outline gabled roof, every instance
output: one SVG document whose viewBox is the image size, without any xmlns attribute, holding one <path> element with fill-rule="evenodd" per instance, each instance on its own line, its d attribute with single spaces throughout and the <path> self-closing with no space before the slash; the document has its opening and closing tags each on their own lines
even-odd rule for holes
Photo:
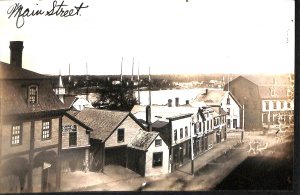
<svg viewBox="0 0 300 195">
<path fill-rule="evenodd" d="M 273 79 L 275 78 L 276 82 L 276 85 L 280 86 L 281 85 L 289 85 L 290 83 L 289 79 L 289 75 L 287 74 L 273 74 L 275 75 L 267 74 L 254 74 L 250 75 L 251 74 L 247 75 L 242 75 L 242 77 L 243 77 L 259 86 L 269 86 L 274 85 L 274 83 Z"/>
<path fill-rule="evenodd" d="M 157 137 L 159 134 L 158 132 L 154 132 L 154 131 L 149 132 L 142 130 L 139 131 L 139 132 L 131 142 L 131 143 L 128 144 L 128 147 L 141 150 L 146 151 Z"/>
<path fill-rule="evenodd" d="M 17 79 L 25 80 L 26 79 L 45 79 L 50 78 L 50 77 L 22 68 L 18 67 L 14 65 L 11 65 L 7 63 L 3 62 L 0 61 L 0 80 Z"/>
<path fill-rule="evenodd" d="M 194 100 L 199 102 L 203 101 L 208 105 L 220 105 L 222 100 L 224 97 L 224 96 L 228 94 L 228 91 L 218 90 L 207 90 L 207 94 L 203 93 L 198 94 Z"/>
<path fill-rule="evenodd" d="M 108 110 L 103 110 L 91 108 L 85 108 L 81 111 L 77 113 L 79 114 L 75 115 L 75 119 L 76 118 L 94 130 L 91 134 L 91 138 L 95 139 L 99 139 L 103 141 L 107 141 L 106 140 L 114 131 L 128 116 L 130 117 L 137 122 L 138 126 L 139 124 L 142 129 L 142 125 L 133 117 L 135 116 L 130 115 L 129 112 L 114 111 Z"/>
<path fill-rule="evenodd" d="M 263 99 L 275 99 L 282 98 L 284 99 L 289 98 L 287 93 L 288 87 L 280 86 L 275 87 L 267 86 L 259 86 L 258 88 L 260 96 Z M 274 95 L 271 95 L 271 90 L 274 89 Z"/>
<path fill-rule="evenodd" d="M 68 96 L 64 96 L 64 103 L 67 108 L 71 108 L 73 104 L 76 100 L 77 99 L 76 95 L 66 95 Z"/>
</svg>

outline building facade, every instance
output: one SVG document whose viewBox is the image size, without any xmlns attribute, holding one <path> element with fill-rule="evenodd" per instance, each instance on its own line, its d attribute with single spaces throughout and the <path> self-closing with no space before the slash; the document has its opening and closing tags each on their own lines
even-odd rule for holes
<svg viewBox="0 0 300 195">
<path fill-rule="evenodd" d="M 229 86 L 225 85 L 224 89 L 229 89 L 236 99 L 244 106 L 245 120 L 244 124 L 246 130 L 255 129 L 260 129 L 264 127 L 268 128 L 279 123 L 279 121 L 288 124 L 293 122 L 294 101 L 293 96 L 293 77 L 290 75 L 251 75 L 246 76 L 240 76 L 229 82 Z"/>
<path fill-rule="evenodd" d="M 22 68 L 22 57 L 23 41 L 10 42 L 11 56 L 11 64 L 0 62 L 1 74 L 0 86 L 1 98 L 0 157 L 0 186 L 1 192 L 36 192 L 55 191 L 60 189 L 60 159 L 61 137 L 61 129 L 62 117 L 65 111 L 64 106 L 60 101 L 52 90 L 52 87 L 48 77 Z"/>
</svg>

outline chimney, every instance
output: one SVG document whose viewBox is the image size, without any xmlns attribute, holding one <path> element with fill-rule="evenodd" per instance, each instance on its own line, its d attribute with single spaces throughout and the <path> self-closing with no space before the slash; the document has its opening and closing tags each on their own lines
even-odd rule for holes
<svg viewBox="0 0 300 195">
<path fill-rule="evenodd" d="M 23 41 L 10 41 L 10 47 L 9 47 L 11 51 L 10 58 L 10 64 L 18 67 L 22 68 L 22 52 L 24 47 L 23 46 Z"/>
<path fill-rule="evenodd" d="M 189 100 L 186 100 L 186 104 L 188 105 L 189 104 Z"/>
<path fill-rule="evenodd" d="M 205 93 L 202 95 L 207 95 L 208 93 L 208 89 L 205 89 Z"/>
<path fill-rule="evenodd" d="M 168 99 L 168 107 L 172 107 L 172 99 Z"/>
<path fill-rule="evenodd" d="M 147 105 L 146 108 L 146 122 L 148 126 L 148 130 L 151 131 L 152 131 L 151 116 L 151 106 Z"/>
<path fill-rule="evenodd" d="M 179 98 L 177 96 L 175 99 L 175 106 L 178 107 L 179 105 Z"/>
</svg>

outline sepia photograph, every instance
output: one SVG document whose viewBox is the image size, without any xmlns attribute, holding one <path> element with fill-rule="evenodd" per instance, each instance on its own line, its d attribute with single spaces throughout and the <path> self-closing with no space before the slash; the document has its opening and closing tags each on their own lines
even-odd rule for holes
<svg viewBox="0 0 300 195">
<path fill-rule="evenodd" d="M 278 192 L 294 192 L 295 172 L 294 138 L 295 66 L 295 1 L 291 0 L 72 0 L 1 0 L 0 5 L 0 194 L 21 193 L 78 192 L 171 192 L 237 192 L 241 191 Z"/>
</svg>

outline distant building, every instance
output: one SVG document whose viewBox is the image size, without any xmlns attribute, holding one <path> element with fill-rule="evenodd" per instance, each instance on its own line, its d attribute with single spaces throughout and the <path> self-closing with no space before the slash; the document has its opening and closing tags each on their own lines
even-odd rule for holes
<svg viewBox="0 0 300 195">
<path fill-rule="evenodd" d="M 69 95 L 64 97 L 65 101 L 64 101 L 66 106 L 69 110 L 73 110 L 80 111 L 84 109 L 85 108 L 93 108 L 92 104 L 91 103 L 91 102 L 86 99 L 86 96 L 82 96 L 72 95 L 74 96 Z"/>
<path fill-rule="evenodd" d="M 61 135 L 61 127 L 62 117 L 65 112 L 65 107 L 53 91 L 49 77 L 27 70 L 22 68 L 22 58 L 23 42 L 19 41 L 10 41 L 11 56 L 11 60 L 10 64 L 0 62 L 0 98 L 1 102 L 0 141 L 0 175 L 0 192 L 4 193 L 13 192 L 37 192 L 54 191 L 60 189 L 60 169 L 61 165 L 60 161 Z"/>
<path fill-rule="evenodd" d="M 224 90 L 229 89 L 234 96 L 240 103 L 245 105 L 245 129 L 259 129 L 263 127 L 266 127 L 282 123 L 288 124 L 293 122 L 294 103 L 293 94 L 293 78 L 289 75 L 256 75 L 250 76 L 240 76 L 236 78 L 227 84 L 225 85 Z"/>
</svg>

